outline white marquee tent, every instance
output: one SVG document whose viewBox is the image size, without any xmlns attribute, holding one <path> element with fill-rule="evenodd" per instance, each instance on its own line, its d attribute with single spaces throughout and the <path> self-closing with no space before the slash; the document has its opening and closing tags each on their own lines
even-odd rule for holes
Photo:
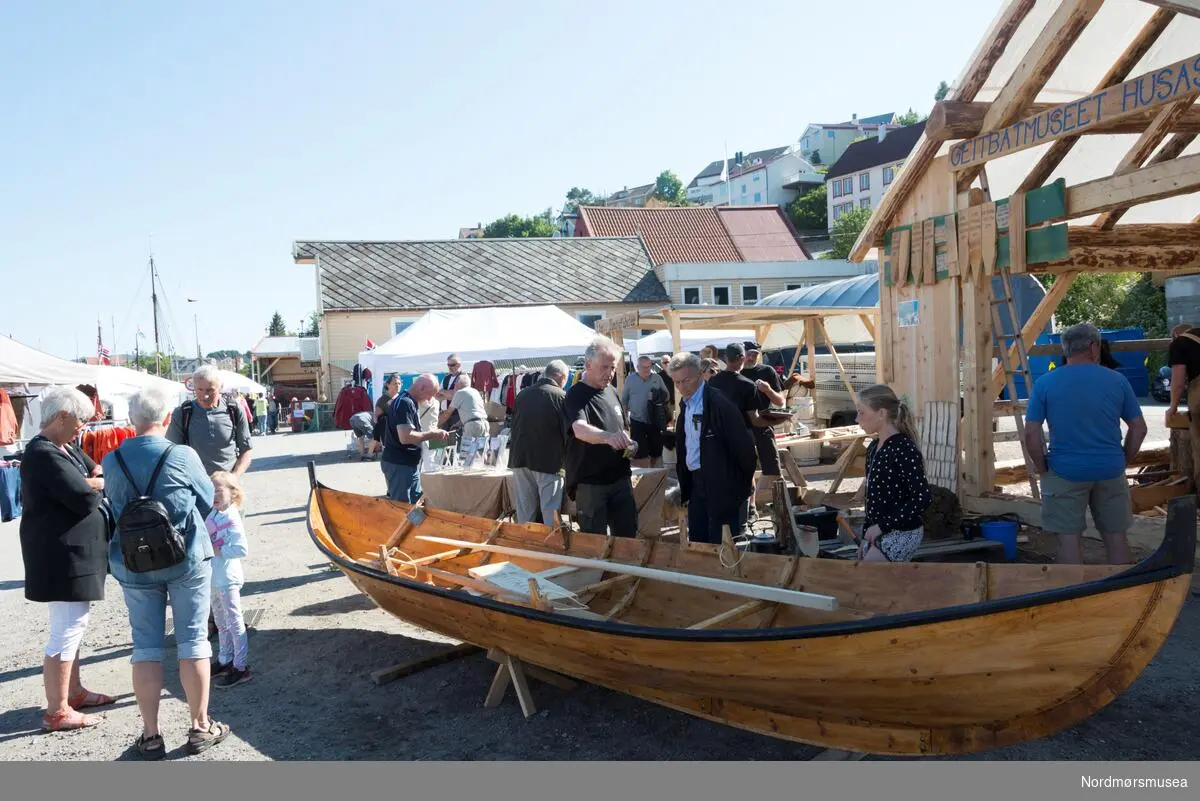
<svg viewBox="0 0 1200 801">
<path fill-rule="evenodd" d="M 734 342 L 752 341 L 755 335 L 754 330 L 697 329 L 681 329 L 680 334 L 682 351 L 698 353 L 707 345 L 722 347 Z M 663 329 L 626 344 L 631 357 L 635 358 L 643 354 L 673 353 L 671 331 Z"/>
<path fill-rule="evenodd" d="M 474 362 L 485 360 L 495 362 L 498 368 L 509 362 L 524 362 L 581 355 L 597 333 L 554 305 L 529 307 L 501 307 L 449 310 L 431 310 L 394 338 L 372 350 L 359 353 L 359 363 L 370 370 L 376 381 L 386 373 L 411 374 L 425 372 L 445 372 L 447 355 L 455 353 L 468 373 Z"/>
</svg>

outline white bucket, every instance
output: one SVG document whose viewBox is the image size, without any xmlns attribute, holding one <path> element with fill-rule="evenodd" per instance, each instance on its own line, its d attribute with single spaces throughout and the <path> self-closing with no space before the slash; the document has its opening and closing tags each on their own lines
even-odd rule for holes
<svg viewBox="0 0 1200 801">
<path fill-rule="evenodd" d="M 791 404 L 791 409 L 800 420 L 812 420 L 814 413 L 814 400 L 812 396 L 803 396 L 794 399 Z"/>
<path fill-rule="evenodd" d="M 818 439 L 814 439 L 809 442 L 796 443 L 788 446 L 790 451 L 798 466 L 815 466 L 820 464 L 821 448 L 822 440 Z"/>
</svg>

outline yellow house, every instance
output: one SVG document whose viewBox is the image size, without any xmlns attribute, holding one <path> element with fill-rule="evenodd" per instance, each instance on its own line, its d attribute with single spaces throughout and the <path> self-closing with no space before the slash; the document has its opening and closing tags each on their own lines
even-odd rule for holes
<svg viewBox="0 0 1200 801">
<path fill-rule="evenodd" d="M 292 249 L 296 264 L 313 265 L 320 312 L 320 347 L 322 394 L 334 399 L 354 369 L 368 341 L 380 346 L 432 309 L 555 304 L 589 326 L 609 315 L 665 303 L 670 300 L 639 237 L 559 237 L 553 238 L 469 239 L 422 241 L 296 241 Z"/>
</svg>

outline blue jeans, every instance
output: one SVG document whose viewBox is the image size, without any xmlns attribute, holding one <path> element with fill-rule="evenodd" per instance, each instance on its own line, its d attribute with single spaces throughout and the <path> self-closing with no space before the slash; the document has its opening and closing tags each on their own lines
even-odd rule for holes
<svg viewBox="0 0 1200 801">
<path fill-rule="evenodd" d="M 141 585 L 122 585 L 131 625 L 133 644 L 132 662 L 162 662 L 165 655 L 165 615 L 167 602 L 171 604 L 178 659 L 207 659 L 212 657 L 212 649 L 208 637 L 208 619 L 211 602 L 211 561 L 205 559 L 180 578 L 162 583 Z"/>
<path fill-rule="evenodd" d="M 422 496 L 419 465 L 408 465 L 386 462 L 381 462 L 381 468 L 387 484 L 387 497 L 391 500 L 413 504 Z"/>
</svg>

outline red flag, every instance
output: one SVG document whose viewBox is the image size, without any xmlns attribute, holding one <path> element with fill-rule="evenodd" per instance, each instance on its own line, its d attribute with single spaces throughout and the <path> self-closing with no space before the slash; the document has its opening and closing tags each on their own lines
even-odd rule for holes
<svg viewBox="0 0 1200 801">
<path fill-rule="evenodd" d="M 376 347 L 373 341 L 368 337 L 365 342 L 365 346 L 367 350 L 371 350 Z"/>
</svg>

